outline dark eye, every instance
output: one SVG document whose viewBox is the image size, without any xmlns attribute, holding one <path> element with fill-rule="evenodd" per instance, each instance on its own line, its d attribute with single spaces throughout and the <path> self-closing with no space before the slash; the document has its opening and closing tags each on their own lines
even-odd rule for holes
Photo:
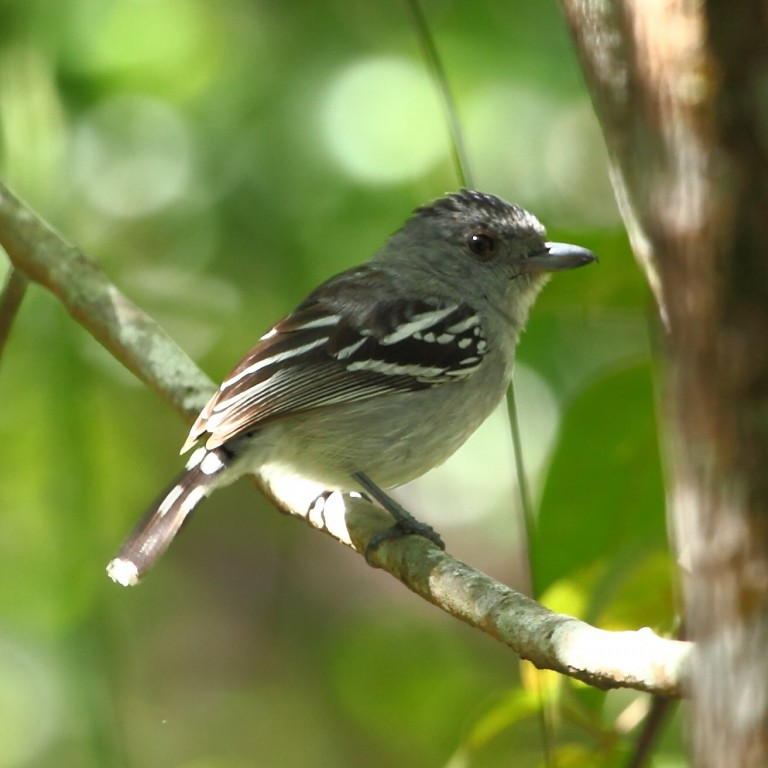
<svg viewBox="0 0 768 768">
<path fill-rule="evenodd" d="M 467 245 L 471 252 L 483 259 L 489 259 L 495 248 L 496 242 L 494 237 L 485 233 L 475 233 L 470 235 L 467 241 Z"/>
</svg>

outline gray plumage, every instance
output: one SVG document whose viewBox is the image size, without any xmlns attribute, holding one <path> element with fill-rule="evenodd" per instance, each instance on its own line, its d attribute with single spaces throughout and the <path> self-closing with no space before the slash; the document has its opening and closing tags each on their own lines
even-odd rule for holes
<svg viewBox="0 0 768 768">
<path fill-rule="evenodd" d="M 311 498 L 326 490 L 361 490 L 353 475 L 362 473 L 379 488 L 392 488 L 417 478 L 449 457 L 489 415 L 506 391 L 512 372 L 516 344 L 532 304 L 551 271 L 581 266 L 595 259 L 589 250 L 546 242 L 544 228 L 532 214 L 493 195 L 464 190 L 420 207 L 366 264 L 331 278 L 269 331 L 229 375 L 196 420 L 182 452 L 202 441 L 180 478 L 143 519 L 107 570 L 118 583 L 131 584 L 160 556 L 197 502 L 216 488 L 252 471 L 283 492 L 287 485 L 301 486 Z"/>
</svg>

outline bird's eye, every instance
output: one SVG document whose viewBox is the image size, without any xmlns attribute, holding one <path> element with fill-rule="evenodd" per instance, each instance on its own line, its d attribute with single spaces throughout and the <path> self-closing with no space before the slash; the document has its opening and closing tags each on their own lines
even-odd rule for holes
<svg viewBox="0 0 768 768">
<path fill-rule="evenodd" d="M 495 248 L 496 242 L 494 237 L 486 233 L 474 233 L 467 239 L 467 245 L 471 252 L 482 259 L 486 260 L 490 258 Z"/>
</svg>

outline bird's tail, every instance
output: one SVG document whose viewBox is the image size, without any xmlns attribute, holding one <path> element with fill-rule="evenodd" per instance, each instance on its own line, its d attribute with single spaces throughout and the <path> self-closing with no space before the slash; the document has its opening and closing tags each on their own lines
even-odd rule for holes
<svg viewBox="0 0 768 768">
<path fill-rule="evenodd" d="M 213 449 L 199 448 L 191 455 L 184 471 L 168 489 L 151 507 L 126 540 L 117 555 L 107 566 L 107 573 L 113 581 L 124 586 L 134 586 L 167 549 L 189 515 L 201 500 L 207 496 L 219 483 L 232 458 L 231 454 L 222 448 Z"/>
</svg>

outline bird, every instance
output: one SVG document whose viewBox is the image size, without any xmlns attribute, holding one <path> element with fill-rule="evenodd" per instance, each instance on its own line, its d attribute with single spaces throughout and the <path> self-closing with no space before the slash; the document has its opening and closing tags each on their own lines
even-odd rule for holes
<svg viewBox="0 0 768 768">
<path fill-rule="evenodd" d="M 359 492 L 375 500 L 395 518 L 394 533 L 423 535 L 442 547 L 442 538 L 429 526 L 416 519 L 385 492 L 421 476 L 453 454 L 489 415 L 505 394 L 512 375 L 516 347 L 532 304 L 551 273 L 583 266 L 597 260 L 593 252 L 579 246 L 547 241 L 544 226 L 527 210 L 491 194 L 464 188 L 416 208 L 406 221 L 367 262 L 340 273 L 320 285 L 291 312 L 265 332 L 228 375 L 197 417 L 180 452 L 196 447 L 182 472 L 154 503 L 107 566 L 108 575 L 120 585 L 134 585 L 164 553 L 192 511 L 210 493 L 250 472 L 270 486 L 278 477 L 304 484 L 315 498 L 333 491 Z"/>
</svg>

